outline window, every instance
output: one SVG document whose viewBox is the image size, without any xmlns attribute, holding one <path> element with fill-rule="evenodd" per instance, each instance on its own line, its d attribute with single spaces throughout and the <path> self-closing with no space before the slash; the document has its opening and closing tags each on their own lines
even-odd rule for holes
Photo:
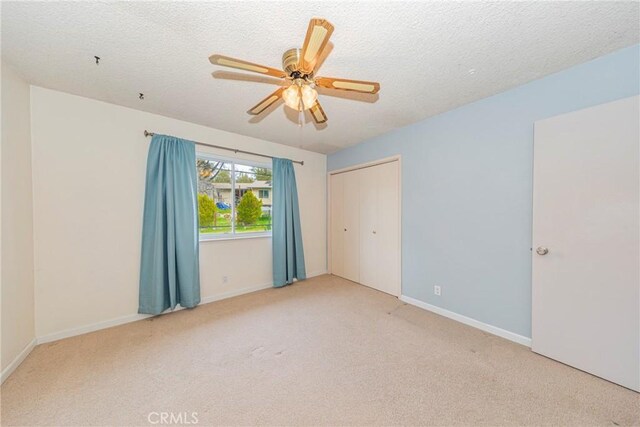
<svg viewBox="0 0 640 427">
<path fill-rule="evenodd" d="M 198 208 L 201 240 L 230 237 L 271 235 L 271 189 L 272 171 L 270 165 L 258 164 L 213 157 L 205 154 L 198 154 L 196 165 L 198 173 Z"/>
</svg>

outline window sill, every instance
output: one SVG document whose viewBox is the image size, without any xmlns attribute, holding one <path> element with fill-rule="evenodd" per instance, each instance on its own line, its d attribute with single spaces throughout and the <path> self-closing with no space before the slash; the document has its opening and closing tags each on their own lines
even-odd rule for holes
<svg viewBox="0 0 640 427">
<path fill-rule="evenodd" d="M 225 237 L 218 237 L 200 236 L 199 241 L 200 243 L 205 242 L 227 241 L 232 240 L 241 240 L 252 239 L 267 238 L 271 238 L 273 234 L 253 234 L 247 233 L 247 235 L 237 235 Z"/>
</svg>

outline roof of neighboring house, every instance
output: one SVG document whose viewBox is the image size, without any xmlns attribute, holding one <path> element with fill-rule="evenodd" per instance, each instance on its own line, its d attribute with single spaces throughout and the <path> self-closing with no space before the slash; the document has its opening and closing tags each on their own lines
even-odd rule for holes
<svg viewBox="0 0 640 427">
<path fill-rule="evenodd" d="M 272 189 L 272 181 L 255 181 L 251 183 L 240 183 L 236 182 L 236 189 Z M 228 183 L 212 183 L 213 186 L 218 189 L 230 189 L 232 184 Z"/>
</svg>

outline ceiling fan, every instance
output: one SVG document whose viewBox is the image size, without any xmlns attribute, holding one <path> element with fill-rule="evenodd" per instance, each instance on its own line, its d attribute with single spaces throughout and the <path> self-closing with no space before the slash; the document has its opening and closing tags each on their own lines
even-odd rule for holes
<svg viewBox="0 0 640 427">
<path fill-rule="evenodd" d="M 209 59 L 212 64 L 254 72 L 279 78 L 285 79 L 288 86 L 279 88 L 248 111 L 249 114 L 257 115 L 282 98 L 288 107 L 298 111 L 309 110 L 315 122 L 320 124 L 327 122 L 327 117 L 318 100 L 316 86 L 325 88 L 375 94 L 381 89 L 379 83 L 374 82 L 325 77 L 316 77 L 318 61 L 325 48 L 334 29 L 333 25 L 324 19 L 315 18 L 310 21 L 302 49 L 295 48 L 287 50 L 282 57 L 282 70 L 253 63 L 221 55 L 212 55 Z"/>
</svg>

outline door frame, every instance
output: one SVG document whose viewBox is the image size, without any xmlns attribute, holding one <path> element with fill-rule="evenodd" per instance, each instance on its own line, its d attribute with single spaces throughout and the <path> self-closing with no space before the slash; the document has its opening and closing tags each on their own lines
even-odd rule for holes
<svg viewBox="0 0 640 427">
<path fill-rule="evenodd" d="M 397 162 L 398 168 L 398 206 L 397 206 L 399 218 L 398 225 L 399 248 L 398 255 L 398 278 L 397 276 L 398 288 L 394 296 L 399 298 L 402 294 L 402 167 L 401 154 L 391 156 L 334 170 L 327 173 L 327 209 L 326 213 L 327 217 L 327 272 L 332 275 L 331 254 L 331 231 L 332 227 L 331 206 L 331 176 L 352 171 L 380 165 L 388 163 Z"/>
</svg>

